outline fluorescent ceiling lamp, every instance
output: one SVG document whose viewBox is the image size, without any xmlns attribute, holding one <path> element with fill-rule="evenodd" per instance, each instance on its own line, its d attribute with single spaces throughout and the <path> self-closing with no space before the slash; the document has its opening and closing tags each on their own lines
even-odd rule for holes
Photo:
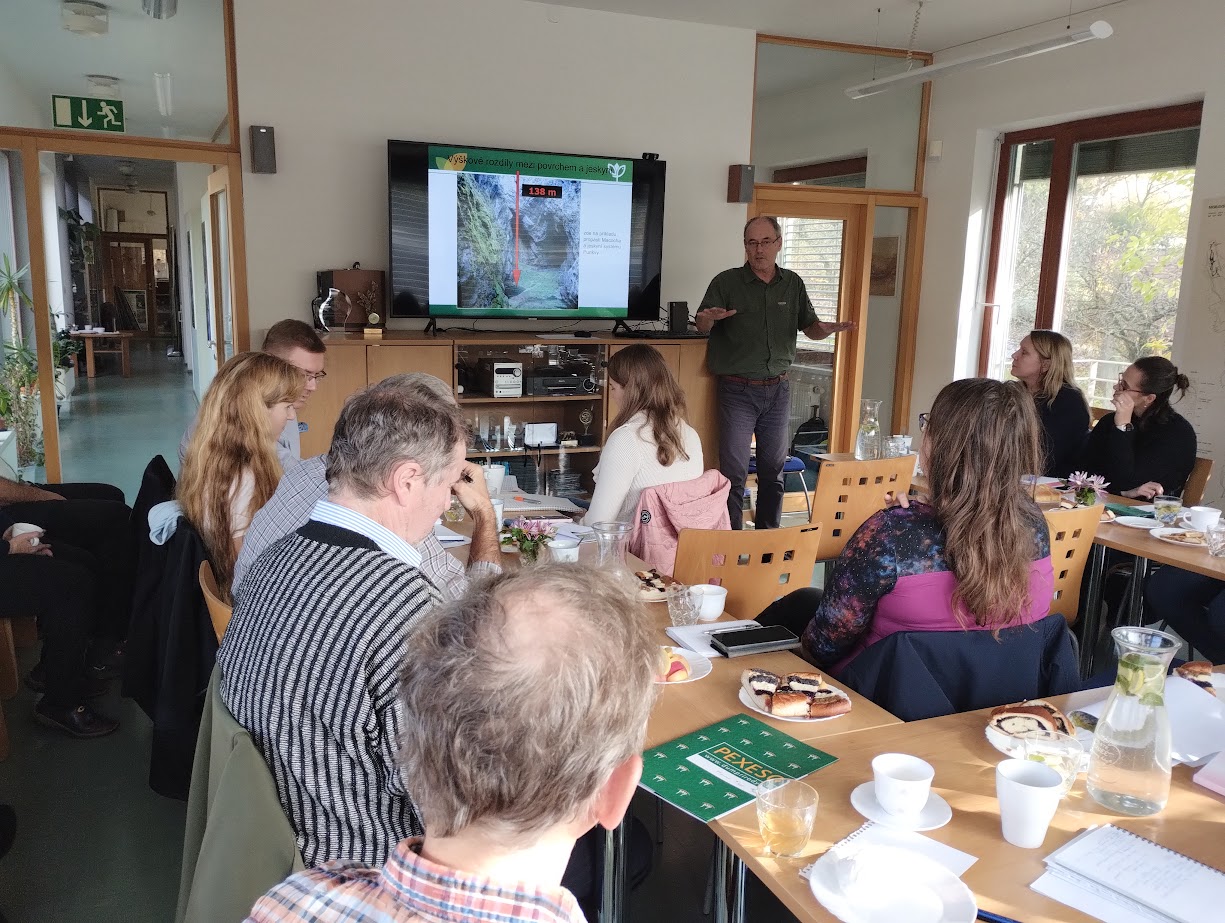
<svg viewBox="0 0 1225 923">
<path fill-rule="evenodd" d="M 1114 31 L 1107 22 L 1099 20 L 1082 30 L 1014 47 L 941 62 L 847 88 L 845 92 L 852 99 L 863 98 L 898 88 L 918 85 L 930 79 L 958 71 L 990 66 L 1076 45 L 1091 40 L 1108 38 Z"/>
<path fill-rule="evenodd" d="M 171 117 L 173 113 L 172 78 L 171 73 L 154 73 L 155 88 L 158 110 L 162 117 L 167 118 Z"/>
<path fill-rule="evenodd" d="M 174 16 L 177 11 L 177 0 L 143 0 L 143 9 L 146 14 L 153 18 L 160 20 L 168 19 Z"/>
<path fill-rule="evenodd" d="M 63 28 L 75 34 L 93 37 L 105 35 L 109 28 L 109 16 L 108 9 L 104 4 L 85 0 L 64 0 L 61 9 L 61 23 Z"/>
</svg>

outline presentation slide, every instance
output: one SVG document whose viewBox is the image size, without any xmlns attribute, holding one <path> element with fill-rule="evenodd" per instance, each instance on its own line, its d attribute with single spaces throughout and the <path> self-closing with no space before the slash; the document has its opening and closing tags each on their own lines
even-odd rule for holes
<svg viewBox="0 0 1225 923">
<path fill-rule="evenodd" d="M 625 317 L 628 309 L 633 161 L 430 146 L 428 183 L 430 315 L 461 315 L 466 311 L 516 316 Z"/>
</svg>

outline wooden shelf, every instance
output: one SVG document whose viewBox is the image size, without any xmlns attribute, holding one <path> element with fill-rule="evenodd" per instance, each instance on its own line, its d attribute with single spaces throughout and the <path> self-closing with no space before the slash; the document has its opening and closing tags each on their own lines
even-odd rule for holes
<svg viewBox="0 0 1225 923">
<path fill-rule="evenodd" d="M 560 449 L 556 448 L 545 448 L 541 449 L 531 448 L 526 451 L 522 449 L 493 451 L 467 452 L 465 458 L 486 457 L 491 458 L 498 457 L 507 457 L 534 456 L 539 453 L 546 456 L 559 455 Z M 565 450 L 567 454 L 584 454 L 599 453 L 602 449 L 598 446 L 582 446 L 573 448 L 567 447 Z"/>
<path fill-rule="evenodd" d="M 564 401 L 601 401 L 603 397 L 602 392 L 596 392 L 579 395 L 561 395 L 557 396 L 545 395 L 510 398 L 506 397 L 498 398 L 486 396 L 461 396 L 457 398 L 459 404 L 498 403 L 496 404 L 509 403 L 551 402 Z"/>
</svg>

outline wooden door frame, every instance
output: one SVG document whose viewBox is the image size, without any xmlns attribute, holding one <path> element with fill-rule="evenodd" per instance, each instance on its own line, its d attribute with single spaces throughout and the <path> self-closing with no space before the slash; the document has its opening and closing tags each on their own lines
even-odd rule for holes
<svg viewBox="0 0 1225 923">
<path fill-rule="evenodd" d="M 831 401 L 831 452 L 852 451 L 852 421 L 857 420 L 866 346 L 866 326 L 875 211 L 876 207 L 902 207 L 908 209 L 906 249 L 897 346 L 891 432 L 904 432 L 909 422 L 914 372 L 927 206 L 926 198 L 915 193 L 872 190 L 826 188 L 780 184 L 758 184 L 748 211 L 749 218 L 765 215 L 784 215 L 828 209 L 828 218 L 844 217 L 837 210 L 848 209 L 848 214 L 859 213 L 862 227 L 848 222 L 844 239 L 842 279 L 852 281 L 852 288 L 844 284 L 840 292 L 838 318 L 856 320 L 856 328 L 838 337 L 835 347 L 834 395 Z M 837 372 L 853 360 L 851 381 Z M 848 423 L 835 432 L 834 421 Z"/>
<path fill-rule="evenodd" d="M 145 291 L 146 297 L 146 328 L 142 330 L 138 329 L 136 333 L 147 337 L 156 336 L 155 325 L 151 320 L 155 313 L 155 286 L 153 276 L 153 249 L 152 242 L 153 238 L 162 239 L 169 235 L 155 235 L 136 232 L 117 232 L 101 231 L 99 240 L 104 255 L 102 264 L 103 286 L 103 295 L 112 294 L 115 287 L 113 275 L 110 270 L 111 249 L 106 245 L 111 242 L 120 243 L 139 244 L 143 246 L 147 266 Z"/>
</svg>

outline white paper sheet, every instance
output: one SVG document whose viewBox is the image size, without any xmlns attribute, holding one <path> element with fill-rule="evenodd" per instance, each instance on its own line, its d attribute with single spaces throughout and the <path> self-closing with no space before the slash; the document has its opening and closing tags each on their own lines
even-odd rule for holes
<svg viewBox="0 0 1225 923">
<path fill-rule="evenodd" d="M 852 842 L 866 846 L 886 846 L 903 849 L 921 854 L 945 867 L 959 878 L 977 861 L 977 857 L 915 832 L 891 829 L 869 821 L 835 845 L 830 850 Z M 820 859 L 800 870 L 802 876 L 807 877 L 814 866 L 830 854 L 828 850 Z"/>
<path fill-rule="evenodd" d="M 504 513 L 520 512 L 533 513 L 558 511 L 563 512 L 577 512 L 581 509 L 569 499 L 562 497 L 533 494 L 513 493 L 509 492 L 505 488 L 497 496 L 504 501 Z"/>
<path fill-rule="evenodd" d="M 1165 699 L 1170 721 L 1173 759 L 1180 763 L 1197 763 L 1225 749 L 1225 703 L 1182 677 L 1171 675 L 1166 680 Z M 1100 702 L 1079 709 L 1099 718 L 1106 702 L 1104 697 Z"/>
<path fill-rule="evenodd" d="M 714 632 L 759 626 L 756 621 L 748 620 L 718 621 L 687 626 L 666 628 L 667 635 L 679 645 L 686 649 L 710 658 L 722 658 L 723 654 L 715 650 L 710 644 L 710 635 Z"/>
<path fill-rule="evenodd" d="M 435 538 L 446 547 L 450 547 L 468 544 L 472 541 L 468 536 L 463 535 L 448 528 L 440 523 L 436 523 L 433 530 Z"/>
</svg>

